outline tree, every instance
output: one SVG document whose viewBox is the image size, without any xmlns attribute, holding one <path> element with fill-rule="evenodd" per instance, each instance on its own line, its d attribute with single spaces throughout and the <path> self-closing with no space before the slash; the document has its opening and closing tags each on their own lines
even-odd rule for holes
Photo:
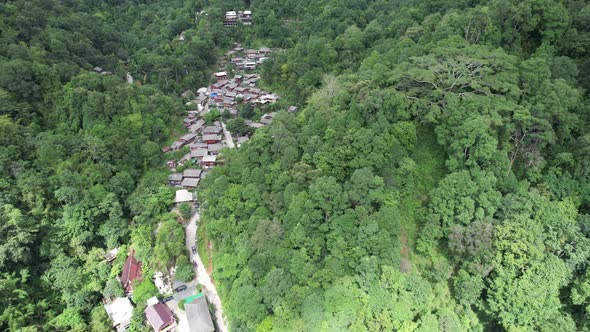
<svg viewBox="0 0 590 332">
<path fill-rule="evenodd" d="M 182 218 L 186 220 L 190 219 L 192 210 L 192 208 L 190 204 L 185 202 L 185 203 L 180 204 L 178 208 Z"/>
<path fill-rule="evenodd" d="M 192 265 L 191 265 L 187 256 L 183 254 L 179 256 L 176 260 L 176 272 L 175 276 L 176 280 L 179 280 L 184 282 L 188 282 L 194 279 L 195 273 Z"/>
</svg>

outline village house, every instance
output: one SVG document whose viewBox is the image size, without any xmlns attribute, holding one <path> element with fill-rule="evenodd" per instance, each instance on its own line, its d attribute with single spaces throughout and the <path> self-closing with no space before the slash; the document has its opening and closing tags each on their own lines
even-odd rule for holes
<svg viewBox="0 0 590 332">
<path fill-rule="evenodd" d="M 209 155 L 204 157 L 203 157 L 201 161 L 201 166 L 209 168 L 215 166 L 217 161 L 217 156 L 213 155 Z"/>
<path fill-rule="evenodd" d="M 252 12 L 248 10 L 247 10 L 243 12 L 241 17 L 240 18 L 240 19 L 243 24 L 243 25 L 248 26 L 252 25 Z"/>
<path fill-rule="evenodd" d="M 195 295 L 185 299 L 185 303 L 184 307 L 188 322 L 190 331 L 207 332 L 211 332 L 216 331 L 209 311 L 209 307 L 205 296 L 201 293 Z"/>
<path fill-rule="evenodd" d="M 206 134 L 208 135 L 203 135 L 203 141 L 208 144 L 213 144 L 218 143 L 221 141 L 221 137 L 219 135 L 215 134 Z"/>
<path fill-rule="evenodd" d="M 224 26 L 225 27 L 229 27 L 236 26 L 238 22 L 238 17 L 236 12 L 234 11 L 228 11 L 225 13 L 225 17 L 223 22 Z"/>
<path fill-rule="evenodd" d="M 178 161 L 179 165 L 183 165 L 190 160 L 191 160 L 190 153 L 190 152 L 186 154 Z"/>
<path fill-rule="evenodd" d="M 256 122 L 251 122 L 247 124 L 248 126 L 256 129 L 264 127 L 264 124 Z"/>
<path fill-rule="evenodd" d="M 167 168 L 171 170 L 176 168 L 177 164 L 175 160 L 170 160 L 166 162 L 166 164 Z"/>
<path fill-rule="evenodd" d="M 199 178 L 185 178 L 182 180 L 181 187 L 189 189 L 193 189 L 197 187 L 200 180 Z"/>
<path fill-rule="evenodd" d="M 244 68 L 247 70 L 252 70 L 256 69 L 256 63 L 255 61 L 251 61 L 249 62 L 245 62 L 244 64 Z"/>
<path fill-rule="evenodd" d="M 244 93 L 247 91 L 247 88 L 243 87 L 238 87 L 234 89 L 234 92 L 243 94 Z"/>
<path fill-rule="evenodd" d="M 266 47 L 263 47 L 259 49 L 259 53 L 263 54 L 267 54 L 271 53 L 271 49 Z"/>
<path fill-rule="evenodd" d="M 290 114 L 291 113 L 297 112 L 298 108 L 295 106 L 289 106 L 287 110 Z"/>
<path fill-rule="evenodd" d="M 193 98 L 194 96 L 192 92 L 193 91 L 188 90 L 184 92 L 181 95 L 181 97 L 188 100 L 189 99 Z"/>
<path fill-rule="evenodd" d="M 223 107 L 226 108 L 230 108 L 236 105 L 236 103 L 234 99 L 230 98 L 224 98 L 223 103 Z"/>
<path fill-rule="evenodd" d="M 184 170 L 183 175 L 184 178 L 199 178 L 202 172 L 202 170 L 198 169 L 191 168 Z"/>
<path fill-rule="evenodd" d="M 164 153 L 170 152 L 172 149 L 171 147 L 167 146 L 164 147 L 160 150 Z"/>
<path fill-rule="evenodd" d="M 183 135 L 180 139 L 179 137 L 179 141 L 184 143 L 185 144 L 191 143 L 197 136 L 197 134 L 195 133 L 190 133 Z"/>
<path fill-rule="evenodd" d="M 141 269 L 141 262 L 137 261 L 134 256 L 134 250 L 131 251 L 126 260 L 123 267 L 122 273 L 120 279 L 122 286 L 127 294 L 132 294 L 133 290 L 133 282 L 136 280 L 140 280 L 142 272 Z"/>
<path fill-rule="evenodd" d="M 180 149 L 181 148 L 185 145 L 184 142 L 176 141 L 171 144 L 170 148 L 175 151 Z"/>
<path fill-rule="evenodd" d="M 193 124 L 196 120 L 194 118 L 190 118 L 190 117 L 188 118 L 184 118 L 183 121 L 185 127 L 188 127 Z"/>
<path fill-rule="evenodd" d="M 234 117 L 237 117 L 239 113 L 240 112 L 236 109 L 233 109 L 233 108 L 229 110 L 230 115 Z"/>
<path fill-rule="evenodd" d="M 213 155 L 218 155 L 220 151 L 223 147 L 223 145 L 219 143 L 215 144 L 209 144 L 207 150 L 208 150 L 208 154 Z"/>
<path fill-rule="evenodd" d="M 276 112 L 272 112 L 272 113 L 265 114 L 261 117 L 260 121 L 262 124 L 269 125 L 271 124 L 273 119 L 276 114 Z"/>
<path fill-rule="evenodd" d="M 230 91 L 233 91 L 236 87 L 237 89 L 238 85 L 234 83 L 232 83 L 228 84 L 225 88 L 227 92 L 228 91 L 228 93 L 226 93 L 226 97 L 228 94 L 229 93 L 234 93 Z"/>
<path fill-rule="evenodd" d="M 227 72 L 223 71 L 222 72 L 218 72 L 214 74 L 216 79 L 218 80 L 218 82 L 223 80 L 227 80 Z"/>
<path fill-rule="evenodd" d="M 200 149 L 192 150 L 191 153 L 191 159 L 194 161 L 200 161 L 204 156 L 208 155 L 208 150 L 207 148 L 203 149 L 204 148 L 198 148 Z"/>
<path fill-rule="evenodd" d="M 211 86 L 212 90 L 221 90 L 227 83 L 227 81 L 226 80 L 222 80 L 212 84 Z M 217 91 L 212 91 L 212 95 L 214 93 L 217 93 Z"/>
<path fill-rule="evenodd" d="M 203 129 L 203 134 L 206 135 L 213 134 L 217 134 L 221 133 L 222 129 L 222 127 L 220 126 L 208 126 Z"/>
<path fill-rule="evenodd" d="M 168 176 L 168 181 L 170 185 L 175 186 L 179 186 L 181 183 L 183 177 L 182 174 L 178 173 L 173 173 Z"/>
<path fill-rule="evenodd" d="M 206 149 L 208 145 L 207 143 L 201 142 L 195 142 L 190 145 L 191 152 L 192 150 L 201 149 Z"/>
<path fill-rule="evenodd" d="M 179 204 L 187 202 L 192 202 L 195 200 L 194 197 L 193 193 L 192 193 L 185 189 L 176 190 L 174 202 L 175 204 Z"/>
<path fill-rule="evenodd" d="M 160 302 L 149 306 L 144 310 L 144 312 L 148 321 L 154 330 L 156 332 L 164 332 L 173 331 L 176 327 L 176 323 L 175 319 L 170 310 L 167 306 Z"/>
<path fill-rule="evenodd" d="M 133 310 L 133 306 L 130 301 L 128 297 L 119 297 L 109 304 L 105 304 L 104 307 L 107 314 L 111 320 L 113 328 L 118 332 L 126 331 L 130 324 L 132 316 Z"/>
<path fill-rule="evenodd" d="M 112 263 L 115 259 L 119 251 L 119 247 L 117 247 L 111 250 L 106 253 L 105 254 L 105 258 L 108 263 Z"/>
</svg>

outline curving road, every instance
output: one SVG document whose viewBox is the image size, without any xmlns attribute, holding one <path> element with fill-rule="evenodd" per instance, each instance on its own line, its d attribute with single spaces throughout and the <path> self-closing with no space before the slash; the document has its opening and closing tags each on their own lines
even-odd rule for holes
<svg viewBox="0 0 590 332">
<path fill-rule="evenodd" d="M 198 212 L 196 212 L 191 219 L 185 230 L 186 230 L 186 246 L 190 255 L 191 261 L 197 264 L 194 268 L 198 281 L 203 287 L 203 291 L 209 302 L 213 304 L 215 308 L 215 316 L 219 332 L 228 332 L 227 323 L 223 314 L 221 301 L 215 287 L 212 282 L 200 257 L 198 252 L 195 254 L 192 253 L 192 246 L 196 246 L 197 221 L 199 220 L 200 216 Z"/>
</svg>

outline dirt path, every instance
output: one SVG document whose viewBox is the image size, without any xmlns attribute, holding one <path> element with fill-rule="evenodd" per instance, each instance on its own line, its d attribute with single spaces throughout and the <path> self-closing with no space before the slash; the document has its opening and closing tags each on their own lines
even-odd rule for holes
<svg viewBox="0 0 590 332">
<path fill-rule="evenodd" d="M 191 219 L 186 228 L 186 247 L 190 254 L 191 261 L 196 262 L 195 273 L 200 284 L 203 285 L 203 291 L 209 302 L 213 304 L 215 308 L 215 316 L 219 332 L 227 332 L 227 322 L 223 314 L 221 299 L 219 297 L 215 287 L 206 268 L 205 267 L 202 260 L 199 255 L 198 250 L 196 254 L 192 254 L 192 246 L 196 246 L 196 241 L 197 223 L 200 217 L 198 211 Z"/>
<path fill-rule="evenodd" d="M 404 226 L 401 226 L 400 233 L 400 246 L 401 244 L 400 253 L 400 272 L 405 273 L 409 273 L 411 270 L 411 262 L 409 258 L 409 248 L 406 230 Z"/>
<path fill-rule="evenodd" d="M 234 145 L 233 139 L 230 132 L 226 129 L 226 125 L 222 122 L 221 122 L 226 140 L 228 148 L 235 148 L 235 143 Z"/>
</svg>

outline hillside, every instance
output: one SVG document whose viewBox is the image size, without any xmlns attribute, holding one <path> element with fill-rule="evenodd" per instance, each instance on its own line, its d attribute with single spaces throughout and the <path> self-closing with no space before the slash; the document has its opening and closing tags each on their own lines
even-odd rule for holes
<svg viewBox="0 0 590 332">
<path fill-rule="evenodd" d="M 208 1 L 110 0 L 104 1 L 10 0 L 0 3 L 0 323 L 1 331 L 110 331 L 114 328 L 102 304 L 121 298 L 132 306 L 128 331 L 151 331 L 144 310 L 153 295 L 163 304 L 178 292 L 161 291 L 154 276 L 161 274 L 200 293 L 199 277 L 217 290 L 231 331 L 590 331 L 590 171 L 590 6 L 586 1 L 516 0 L 433 1 L 413 0 L 312 0 Z M 190 153 L 190 148 L 162 152 L 187 131 L 185 114 L 198 114 L 184 96 L 218 83 L 215 74 L 238 43 L 246 49 L 265 50 L 248 91 L 272 91 L 273 103 L 248 104 L 241 95 L 234 113 L 209 108 L 208 100 L 198 118 L 216 130 L 213 144 L 222 163 L 209 170 L 196 189 L 201 209 L 182 204 L 170 213 L 176 190 L 167 183 L 170 165 Z M 250 10 L 251 24 L 224 24 L 224 12 Z M 176 320 L 185 303 L 173 298 Z M 241 72 L 232 64 L 226 64 L 233 81 Z M 186 159 L 174 172 L 197 164 Z M 196 233 L 199 255 L 190 251 Z M 248 126 L 271 115 L 265 125 Z M 122 271 L 132 265 L 139 271 Z"/>
</svg>

